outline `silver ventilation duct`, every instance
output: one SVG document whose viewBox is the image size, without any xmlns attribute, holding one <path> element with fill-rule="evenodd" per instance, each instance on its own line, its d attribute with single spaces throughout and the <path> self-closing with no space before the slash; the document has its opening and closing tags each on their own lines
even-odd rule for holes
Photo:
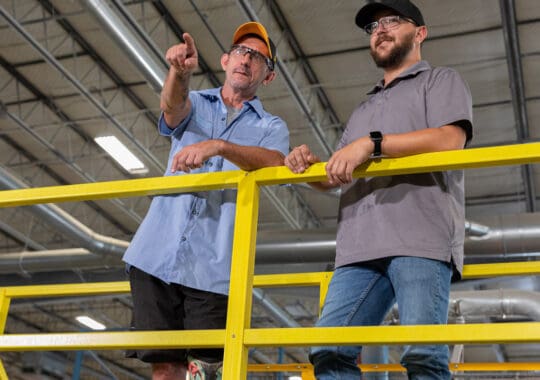
<svg viewBox="0 0 540 380">
<path fill-rule="evenodd" d="M 73 268 L 71 265 L 81 269 L 104 266 L 103 257 L 111 254 L 108 266 L 122 266 L 120 258 L 130 242 L 111 238 L 98 234 L 82 224 L 54 205 L 37 205 L 28 207 L 28 209 L 87 250 L 69 249 L 58 251 L 37 251 L 19 252 L 0 255 L 0 273 L 17 273 L 22 270 L 29 272 L 41 272 L 50 269 L 49 260 L 56 262 L 56 270 L 68 270 Z M 336 241 L 334 229 L 297 231 L 262 231 L 258 233 L 256 249 L 256 264 L 285 264 L 330 263 L 334 261 Z M 540 213 L 533 214 L 505 215 L 497 218 L 499 226 L 490 227 L 489 232 L 481 237 L 467 237 L 465 244 L 466 257 L 491 258 L 502 259 L 520 254 L 522 258 L 533 257 L 540 251 Z M 0 186 L 6 186 L 5 171 L 0 170 Z"/>
<path fill-rule="evenodd" d="M 497 290 L 469 291 L 451 292 L 451 299 L 449 311 L 449 318 L 454 319 L 461 317 L 468 321 L 472 319 L 499 318 L 497 319 L 524 318 L 534 321 L 540 321 L 540 293 L 531 291 L 508 289 L 499 289 Z"/>
<path fill-rule="evenodd" d="M 464 291 L 451 292 L 448 315 L 449 323 L 468 323 L 483 321 L 490 318 L 504 320 L 516 318 L 536 321 L 540 320 L 540 292 L 509 289 L 498 289 L 496 290 L 486 290 Z M 395 304 L 386 319 L 386 323 L 399 324 L 399 316 L 397 307 Z"/>
<path fill-rule="evenodd" d="M 82 0 L 86 7 L 93 13 L 100 24 L 119 45 L 125 47 L 122 51 L 128 55 L 146 79 L 156 93 L 160 94 L 168 70 L 163 61 L 156 61 L 152 55 L 148 53 L 148 48 L 135 37 L 136 34 L 131 30 L 113 10 L 105 0 Z"/>
<path fill-rule="evenodd" d="M 25 208 L 37 217 L 46 221 L 48 225 L 59 231 L 69 239 L 83 248 L 98 254 L 99 261 L 103 260 L 103 256 L 118 256 L 122 254 L 128 246 L 129 242 L 102 235 L 95 232 L 64 211 L 58 206 L 51 204 L 39 204 Z M 4 168 L 0 166 L 0 187 L 4 189 L 18 189 L 28 187 L 24 183 L 10 173 Z M 53 254 L 47 255 L 37 252 L 32 252 L 32 254 L 44 257 L 44 261 L 51 260 L 57 260 L 61 257 L 66 258 L 64 253 L 55 258 Z M 7 257 L 6 260 L 11 261 L 8 255 L 2 253 L 1 257 Z M 22 266 L 22 260 L 18 263 Z"/>
</svg>

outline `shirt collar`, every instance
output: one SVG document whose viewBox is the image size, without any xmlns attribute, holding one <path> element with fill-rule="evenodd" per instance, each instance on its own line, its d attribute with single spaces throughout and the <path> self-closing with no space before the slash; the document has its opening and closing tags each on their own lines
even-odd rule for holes
<svg viewBox="0 0 540 380">
<path fill-rule="evenodd" d="M 391 83 L 395 83 L 398 81 L 411 77 L 413 77 L 420 73 L 424 71 L 430 70 L 431 68 L 430 64 L 426 60 L 421 60 L 408 68 L 395 78 Z M 374 94 L 385 88 L 384 87 L 384 79 L 381 79 L 374 87 L 372 90 L 367 93 L 369 95 Z"/>
<path fill-rule="evenodd" d="M 201 94 L 209 99 L 216 101 L 220 101 L 224 106 L 224 103 L 221 95 L 221 91 L 222 87 L 207 89 L 199 91 Z M 260 118 L 263 118 L 264 112 L 263 105 L 257 95 L 252 99 L 243 103 L 249 106 L 257 113 Z"/>
</svg>

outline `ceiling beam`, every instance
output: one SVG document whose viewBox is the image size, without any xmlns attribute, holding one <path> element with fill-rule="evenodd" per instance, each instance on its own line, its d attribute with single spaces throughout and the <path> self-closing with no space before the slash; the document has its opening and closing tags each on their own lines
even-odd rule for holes
<svg viewBox="0 0 540 380">
<path fill-rule="evenodd" d="M 507 56 L 512 103 L 516 122 L 517 134 L 519 144 L 529 139 L 529 132 L 528 115 L 525 94 L 519 35 L 514 0 L 500 0 L 500 4 L 502 24 Z M 534 172 L 531 165 L 522 165 L 522 176 L 524 184 L 524 190 L 526 198 L 526 208 L 528 212 L 536 212 Z"/>
</svg>

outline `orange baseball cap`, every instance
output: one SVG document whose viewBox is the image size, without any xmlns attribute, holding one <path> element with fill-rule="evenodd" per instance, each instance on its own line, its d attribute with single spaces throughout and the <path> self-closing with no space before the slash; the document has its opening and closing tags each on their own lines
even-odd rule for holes
<svg viewBox="0 0 540 380">
<path fill-rule="evenodd" d="M 268 35 L 266 30 L 263 25 L 257 22 L 248 22 L 239 26 L 235 32 L 233 36 L 233 44 L 237 44 L 240 39 L 245 36 L 251 34 L 255 35 L 261 38 L 266 44 L 270 55 L 269 58 L 276 64 L 276 49 L 274 44 Z"/>
</svg>

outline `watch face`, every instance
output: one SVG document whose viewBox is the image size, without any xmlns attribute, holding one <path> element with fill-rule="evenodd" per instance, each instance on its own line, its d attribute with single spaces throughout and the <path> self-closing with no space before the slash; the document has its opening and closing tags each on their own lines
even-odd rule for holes
<svg viewBox="0 0 540 380">
<path fill-rule="evenodd" d="M 370 137 L 373 139 L 382 139 L 382 133 L 379 131 L 373 131 L 371 132 L 370 133 Z"/>
<path fill-rule="evenodd" d="M 374 144 L 374 148 L 373 155 L 374 157 L 378 157 L 382 155 L 381 148 L 381 143 L 383 139 L 383 134 L 379 131 L 374 131 L 370 132 L 370 137 Z"/>
</svg>

